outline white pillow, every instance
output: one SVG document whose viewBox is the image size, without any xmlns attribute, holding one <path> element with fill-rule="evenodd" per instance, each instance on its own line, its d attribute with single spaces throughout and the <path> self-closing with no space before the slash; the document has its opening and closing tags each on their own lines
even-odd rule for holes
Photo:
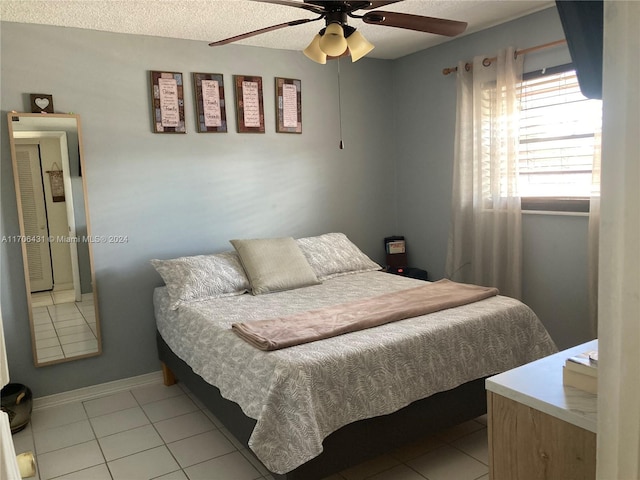
<svg viewBox="0 0 640 480">
<path fill-rule="evenodd" d="M 151 263 L 162 277 L 167 287 L 171 301 L 171 309 L 176 310 L 181 304 L 209 299 L 243 294 L 249 290 L 250 284 L 236 253 L 232 251 L 217 254 L 192 256 L 166 260 L 151 259 Z"/>
<path fill-rule="evenodd" d="M 251 285 L 251 291 L 254 295 L 287 290 L 318 284 L 319 282 L 313 270 L 293 238 L 287 237 L 283 238 L 256 239 L 240 240 L 236 239 L 230 241 L 238 254 Z"/>
<path fill-rule="evenodd" d="M 380 270 L 381 266 L 374 262 L 355 245 L 342 233 L 329 233 L 320 236 L 301 238 L 296 241 L 320 281 L 347 274 L 358 273 Z"/>
</svg>

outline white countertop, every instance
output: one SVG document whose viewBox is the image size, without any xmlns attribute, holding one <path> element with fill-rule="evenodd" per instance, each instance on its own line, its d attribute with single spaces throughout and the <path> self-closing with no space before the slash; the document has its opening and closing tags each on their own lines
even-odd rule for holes
<svg viewBox="0 0 640 480">
<path fill-rule="evenodd" d="M 486 379 L 486 386 L 487 390 L 541 411 L 572 424 L 597 434 L 597 396 L 572 387 L 565 387 L 562 382 L 562 368 L 567 358 L 589 350 L 598 350 L 597 340 L 588 342 L 494 376 Z"/>
</svg>

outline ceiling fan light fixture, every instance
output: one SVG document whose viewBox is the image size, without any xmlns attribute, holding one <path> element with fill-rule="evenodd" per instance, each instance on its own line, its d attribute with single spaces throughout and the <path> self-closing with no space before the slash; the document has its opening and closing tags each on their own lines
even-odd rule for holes
<svg viewBox="0 0 640 480">
<path fill-rule="evenodd" d="M 301 18 L 269 26 L 224 39 L 209 43 L 210 46 L 221 46 L 284 28 L 305 24 L 310 22 L 323 21 L 326 26 L 318 34 L 304 51 L 305 56 L 318 63 L 325 64 L 329 60 L 351 55 L 353 63 L 372 51 L 375 47 L 347 23 L 349 18 L 362 20 L 364 23 L 452 37 L 460 34 L 465 31 L 468 23 L 458 21 L 412 14 L 377 10 L 378 7 L 399 2 L 403 0 L 380 0 L 376 1 L 340 0 L 253 0 L 258 2 L 281 5 L 303 9 L 316 14 L 317 18 Z M 364 15 L 356 14 L 358 10 L 368 10 Z"/>
<path fill-rule="evenodd" d="M 366 55 L 376 47 L 368 41 L 360 32 L 354 31 L 346 39 L 351 56 L 352 62 L 355 62 Z"/>
<path fill-rule="evenodd" d="M 324 34 L 319 41 L 319 47 L 326 55 L 334 57 L 342 55 L 348 47 L 347 41 L 344 36 L 344 32 L 342 26 L 337 23 L 332 23 L 327 26 Z"/>
<path fill-rule="evenodd" d="M 304 55 L 313 61 L 320 64 L 326 64 L 327 56 L 320 48 L 320 40 L 322 37 L 318 34 L 316 34 L 312 41 L 303 51 Z"/>
</svg>

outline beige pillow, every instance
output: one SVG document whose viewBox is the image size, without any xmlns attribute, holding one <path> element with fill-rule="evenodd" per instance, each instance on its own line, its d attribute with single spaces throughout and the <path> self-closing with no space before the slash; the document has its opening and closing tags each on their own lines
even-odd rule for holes
<svg viewBox="0 0 640 480">
<path fill-rule="evenodd" d="M 251 285 L 251 292 L 255 295 L 292 289 L 319 284 L 318 279 L 295 240 L 291 237 L 283 238 L 257 239 L 240 240 L 236 239 L 230 241 L 238 254 Z"/>
</svg>

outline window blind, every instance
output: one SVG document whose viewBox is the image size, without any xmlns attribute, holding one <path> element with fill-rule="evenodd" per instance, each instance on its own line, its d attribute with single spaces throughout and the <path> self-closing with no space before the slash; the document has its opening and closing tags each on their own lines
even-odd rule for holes
<svg viewBox="0 0 640 480">
<path fill-rule="evenodd" d="M 575 71 L 571 70 L 528 78 L 522 81 L 520 88 L 521 113 L 519 131 L 519 189 L 521 197 L 566 197 L 571 198 L 590 197 L 592 182 L 591 174 L 594 151 L 601 127 L 602 108 L 600 100 L 587 99 L 581 93 Z"/>
</svg>

